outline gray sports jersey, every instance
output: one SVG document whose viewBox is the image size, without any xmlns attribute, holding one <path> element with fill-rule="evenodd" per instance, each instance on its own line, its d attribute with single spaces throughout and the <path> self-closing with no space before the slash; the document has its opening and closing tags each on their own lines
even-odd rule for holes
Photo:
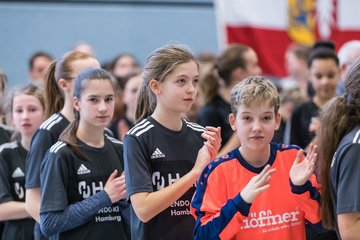
<svg viewBox="0 0 360 240">
<path fill-rule="evenodd" d="M 80 159 L 66 143 L 59 141 L 51 147 L 44 159 L 41 169 L 41 213 L 60 211 L 65 210 L 69 205 L 74 204 L 90 197 L 98 192 L 103 190 L 108 179 L 112 172 L 117 168 L 119 176 L 123 171 L 123 148 L 121 142 L 109 137 L 105 137 L 105 145 L 101 148 L 94 148 L 87 145 L 79 140 L 78 143 L 82 153 L 86 156 L 87 160 Z M 79 226 L 59 234 L 59 239 L 127 239 L 124 221 L 121 215 L 122 207 L 119 202 L 100 209 L 96 209 L 96 213 L 90 221 L 86 222 Z"/>
<path fill-rule="evenodd" d="M 10 201 L 25 202 L 25 163 L 27 152 L 22 146 L 19 142 L 11 142 L 0 145 L 0 203 L 4 203 Z M 30 218 L 16 220 L 6 221 L 4 231 L 2 235 L 2 239 L 33 239 L 33 230 L 35 222 L 34 220 Z"/>
<path fill-rule="evenodd" d="M 353 130 L 343 137 L 335 153 L 331 164 L 330 175 L 332 200 L 334 204 L 334 211 L 335 216 L 342 213 L 360 212 L 360 124 L 353 129 Z M 338 234 L 339 237 L 338 229 L 336 229 Z"/>
<path fill-rule="evenodd" d="M 125 137 L 124 144 L 124 153 L 126 180 L 127 190 L 128 196 L 142 192 L 151 192 L 160 190 L 172 184 L 191 170 L 196 160 L 199 149 L 203 146 L 204 139 L 200 135 L 206 129 L 199 125 L 183 121 L 183 125 L 181 131 L 173 131 L 166 128 L 151 117 L 145 119 L 132 128 Z M 195 222 L 193 218 L 190 214 L 190 202 L 195 190 L 195 186 L 188 190 L 185 194 L 168 208 L 146 223 L 141 222 L 137 217 L 133 209 L 131 213 L 132 239 L 192 239 L 192 235 Z"/>
</svg>

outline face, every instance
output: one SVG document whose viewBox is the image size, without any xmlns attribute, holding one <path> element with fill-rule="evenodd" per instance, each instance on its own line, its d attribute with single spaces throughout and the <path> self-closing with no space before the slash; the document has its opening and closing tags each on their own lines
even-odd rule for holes
<svg viewBox="0 0 360 240">
<path fill-rule="evenodd" d="M 273 106 L 265 105 L 260 105 L 258 104 L 247 107 L 242 104 L 238 107 L 238 111 L 236 115 L 230 114 L 229 118 L 232 129 L 236 131 L 241 143 L 241 147 L 249 149 L 255 151 L 259 151 L 263 150 L 268 149 L 268 146 L 272 139 L 274 134 L 274 131 L 277 130 L 280 124 L 280 114 L 275 115 Z"/>
<path fill-rule="evenodd" d="M 113 71 L 114 76 L 119 77 L 124 77 L 128 75 L 135 67 L 136 64 L 134 59 L 130 56 L 124 55 L 123 57 L 119 58 L 115 65 L 115 67 Z"/>
<path fill-rule="evenodd" d="M 156 86 L 153 91 L 157 97 L 157 108 L 160 107 L 168 111 L 179 113 L 184 113 L 189 111 L 196 97 L 198 89 L 199 73 L 197 64 L 193 61 L 177 65 L 171 73 L 166 76 L 163 82 L 159 83 L 155 80 L 151 80 L 156 82 Z"/>
<path fill-rule="evenodd" d="M 259 75 L 263 72 L 258 64 L 258 59 L 257 55 L 254 50 L 250 49 L 244 53 L 244 59 L 246 63 L 246 67 L 244 71 L 245 76 L 242 78 L 246 78 L 246 77 Z"/>
<path fill-rule="evenodd" d="M 137 93 L 140 87 L 142 79 L 140 75 L 138 76 L 136 76 L 129 79 L 125 86 L 124 91 L 124 104 L 126 104 L 128 110 L 129 108 L 135 110 Z"/>
<path fill-rule="evenodd" d="M 330 59 L 315 59 L 312 63 L 310 70 L 310 79 L 314 88 L 317 97 L 318 97 L 322 100 L 328 100 L 335 96 L 336 92 L 336 88 L 339 78 L 339 69 L 334 60 Z"/>
<path fill-rule="evenodd" d="M 33 135 L 44 119 L 44 110 L 39 99 L 32 95 L 21 94 L 14 97 L 13 102 L 12 115 L 14 127 L 19 131 L 22 136 L 32 137 Z"/>
<path fill-rule="evenodd" d="M 72 80 L 70 81 L 66 81 L 67 84 L 68 82 L 68 87 L 67 91 L 70 97 L 72 98 L 73 94 L 73 86 L 74 80 L 78 75 L 81 71 L 87 68 L 93 67 L 94 68 L 100 68 L 100 64 L 96 59 L 92 58 L 86 58 L 88 59 L 83 59 L 74 61 L 72 64 L 72 77 L 71 75 Z"/>
<path fill-rule="evenodd" d="M 75 96 L 73 101 L 74 107 L 80 114 L 80 122 L 83 126 L 87 126 L 90 128 L 100 128 L 102 129 L 106 127 L 112 119 L 114 111 L 114 89 L 110 81 L 111 80 L 84 80 L 87 81 L 86 86 L 81 94 L 81 98 L 77 99 Z"/>
<path fill-rule="evenodd" d="M 285 66 L 288 74 L 292 76 L 298 76 L 304 74 L 302 73 L 307 71 L 307 63 L 303 60 L 297 57 L 294 53 L 290 52 L 287 52 L 285 56 Z"/>
<path fill-rule="evenodd" d="M 43 56 L 36 57 L 33 63 L 33 68 L 29 70 L 30 78 L 35 81 L 38 80 L 44 80 L 47 70 L 51 63 L 51 60 Z"/>
</svg>

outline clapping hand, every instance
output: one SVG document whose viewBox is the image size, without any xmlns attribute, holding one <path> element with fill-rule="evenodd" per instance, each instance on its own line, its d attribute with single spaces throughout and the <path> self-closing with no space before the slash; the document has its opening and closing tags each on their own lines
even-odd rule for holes
<svg viewBox="0 0 360 240">
<path fill-rule="evenodd" d="M 297 186 L 300 186 L 306 183 L 306 182 L 310 177 L 313 173 L 315 168 L 315 163 L 317 159 L 317 155 L 316 150 L 317 150 L 317 146 L 313 144 L 310 144 L 309 152 L 303 161 L 301 161 L 303 154 L 304 151 L 302 149 L 298 151 L 297 155 L 291 169 L 290 170 L 290 178 L 292 183 Z"/>
<path fill-rule="evenodd" d="M 258 194 L 259 194 L 270 187 L 270 185 L 271 175 L 277 170 L 275 169 L 270 169 L 270 165 L 266 165 L 262 172 L 255 176 L 251 178 L 251 179 L 244 189 L 242 190 L 240 194 L 243 200 L 248 203 L 252 203 Z"/>
<path fill-rule="evenodd" d="M 221 140 L 222 142 L 221 135 L 221 129 L 220 127 L 214 128 L 216 127 L 207 126 L 206 129 L 208 130 L 203 133 L 202 132 L 202 137 L 207 140 L 204 145 L 206 146 L 210 154 L 210 159 L 215 159 L 218 152 L 221 146 Z"/>
<path fill-rule="evenodd" d="M 207 131 L 203 132 L 201 136 L 206 140 L 204 143 L 203 147 L 199 150 L 198 154 L 197 159 L 193 168 L 199 177 L 200 174 L 208 163 L 212 160 L 216 158 L 217 153 L 221 146 L 221 129 L 220 127 L 214 128 L 216 127 L 206 127 Z"/>
</svg>

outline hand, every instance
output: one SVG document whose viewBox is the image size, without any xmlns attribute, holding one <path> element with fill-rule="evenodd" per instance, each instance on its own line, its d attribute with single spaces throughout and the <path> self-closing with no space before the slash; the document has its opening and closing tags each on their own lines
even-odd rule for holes
<svg viewBox="0 0 360 240">
<path fill-rule="evenodd" d="M 252 203 L 253 201 L 260 193 L 269 188 L 270 184 L 269 183 L 271 179 L 271 175 L 277 170 L 275 169 L 270 169 L 270 165 L 266 165 L 264 169 L 263 169 L 261 173 L 251 178 L 249 182 L 241 192 L 240 194 L 244 201 L 248 203 Z"/>
<path fill-rule="evenodd" d="M 302 162 L 301 160 L 303 156 L 303 149 L 299 150 L 292 166 L 290 170 L 290 177 L 291 181 L 294 185 L 299 186 L 305 184 L 306 182 L 310 177 L 313 173 L 315 168 L 315 163 L 317 159 L 317 155 L 316 150 L 317 150 L 317 146 L 313 144 L 310 144 L 310 148 L 309 152 L 304 160 Z"/>
<path fill-rule="evenodd" d="M 201 134 L 201 136 L 205 139 L 207 140 L 205 144 L 208 146 L 212 145 L 211 146 L 209 149 L 211 157 L 211 159 L 215 159 L 218 152 L 221 146 L 221 140 L 222 142 L 221 135 L 221 129 L 220 127 L 214 128 L 216 127 L 207 126 L 206 129 L 208 130 Z"/>
<path fill-rule="evenodd" d="M 125 178 L 124 172 L 122 173 L 120 177 L 116 177 L 118 173 L 119 172 L 115 169 L 113 173 L 111 174 L 106 183 L 104 189 L 105 191 L 108 195 L 112 203 L 114 203 L 120 200 L 125 198 L 126 195 Z"/>
<path fill-rule="evenodd" d="M 193 171 L 196 173 L 196 179 L 198 179 L 203 170 L 208 164 L 211 160 L 212 160 L 210 151 L 212 151 L 214 155 L 215 151 L 212 145 L 206 142 L 205 142 L 202 148 L 199 150 L 195 164 L 192 170 Z"/>
</svg>

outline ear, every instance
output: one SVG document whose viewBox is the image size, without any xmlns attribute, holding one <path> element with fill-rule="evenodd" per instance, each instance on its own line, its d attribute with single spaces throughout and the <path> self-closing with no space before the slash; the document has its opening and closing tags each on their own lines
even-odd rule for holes
<svg viewBox="0 0 360 240">
<path fill-rule="evenodd" d="M 61 78 L 58 83 L 60 88 L 65 92 L 68 88 L 69 86 L 68 81 L 62 78 Z"/>
<path fill-rule="evenodd" d="M 80 101 L 76 98 L 78 97 L 73 97 L 73 101 L 71 102 L 73 102 L 73 106 L 75 110 L 79 112 L 80 110 Z"/>
<path fill-rule="evenodd" d="M 276 121 L 275 130 L 278 130 L 280 126 L 281 120 L 281 116 L 279 112 L 277 114 L 276 112 L 275 121 Z"/>
<path fill-rule="evenodd" d="M 153 79 L 149 82 L 149 86 L 152 92 L 156 95 L 160 95 L 161 93 L 160 85 L 159 81 L 158 81 L 154 79 Z"/>
<path fill-rule="evenodd" d="M 234 114 L 232 113 L 230 113 L 229 116 L 229 122 L 231 127 L 233 131 L 236 131 L 237 130 L 236 127 L 235 123 L 236 119 Z"/>
</svg>

